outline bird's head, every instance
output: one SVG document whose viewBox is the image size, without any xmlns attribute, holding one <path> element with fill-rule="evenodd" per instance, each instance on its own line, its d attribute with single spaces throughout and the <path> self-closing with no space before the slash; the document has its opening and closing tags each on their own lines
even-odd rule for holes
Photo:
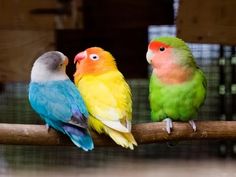
<svg viewBox="0 0 236 177">
<path fill-rule="evenodd" d="M 190 49 L 186 43 L 182 40 L 176 37 L 172 37 L 168 36 L 170 37 L 162 37 L 156 38 L 151 41 L 148 46 L 148 50 L 146 54 L 146 58 L 149 64 L 150 64 L 154 67 L 157 67 L 168 62 L 170 62 L 181 65 L 187 65 L 193 63 L 194 63 L 192 54 Z"/>
<path fill-rule="evenodd" d="M 66 71 L 66 67 L 68 63 L 68 58 L 62 53 L 58 51 L 51 51 L 44 53 L 44 54 L 37 58 L 33 65 L 33 67 L 31 73 L 31 80 L 49 81 L 50 80 L 60 80 L 66 78 L 67 78 L 67 76 L 65 72 Z"/>
<path fill-rule="evenodd" d="M 76 63 L 76 70 L 77 68 L 75 75 L 80 74 L 101 74 L 106 72 L 109 71 L 117 69 L 114 57 L 108 52 L 103 49 L 99 47 L 91 47 L 77 54 L 74 59 L 74 63 Z"/>
<path fill-rule="evenodd" d="M 159 79 L 166 83 L 180 83 L 190 79 L 191 78 L 195 68 L 196 68 L 196 64 L 193 58 L 192 53 L 190 49 L 186 43 L 182 40 L 176 37 L 160 37 L 151 41 L 148 46 L 148 50 L 146 54 L 146 58 L 149 64 L 151 64 L 153 68 L 153 72 L 157 75 Z"/>
</svg>

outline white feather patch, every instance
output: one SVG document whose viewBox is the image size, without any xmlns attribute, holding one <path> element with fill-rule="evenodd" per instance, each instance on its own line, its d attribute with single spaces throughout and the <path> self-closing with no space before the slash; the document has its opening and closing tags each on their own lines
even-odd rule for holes
<svg viewBox="0 0 236 177">
<path fill-rule="evenodd" d="M 121 132 L 128 133 L 130 132 L 129 129 L 128 129 L 123 125 L 122 125 L 120 121 L 114 121 L 102 120 L 103 123 L 107 126 L 111 128 Z"/>
<path fill-rule="evenodd" d="M 112 108 L 108 109 L 107 110 L 107 111 L 101 115 L 98 114 L 94 116 L 96 117 L 96 118 L 102 121 L 105 119 L 105 120 L 118 121 L 120 120 L 121 115 L 119 115 L 117 110 Z M 103 108 L 102 110 L 99 106 L 97 106 L 94 108 L 96 111 L 97 112 L 103 112 Z"/>
<path fill-rule="evenodd" d="M 127 128 L 130 132 L 132 127 L 131 121 L 126 120 L 127 122 Z"/>
</svg>

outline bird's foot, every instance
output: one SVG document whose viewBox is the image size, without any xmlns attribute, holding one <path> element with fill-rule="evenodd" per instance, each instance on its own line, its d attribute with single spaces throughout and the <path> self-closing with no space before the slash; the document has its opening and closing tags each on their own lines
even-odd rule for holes
<svg viewBox="0 0 236 177">
<path fill-rule="evenodd" d="M 171 119 L 169 118 L 167 118 L 162 121 L 166 122 L 166 130 L 168 134 L 170 134 L 173 127 L 173 124 Z"/>
<path fill-rule="evenodd" d="M 189 123 L 191 126 L 194 132 L 196 132 L 197 129 L 196 126 L 195 122 L 192 120 L 190 120 Z"/>
<path fill-rule="evenodd" d="M 47 131 L 48 133 L 50 131 L 50 127 L 49 124 L 45 124 Z"/>
</svg>

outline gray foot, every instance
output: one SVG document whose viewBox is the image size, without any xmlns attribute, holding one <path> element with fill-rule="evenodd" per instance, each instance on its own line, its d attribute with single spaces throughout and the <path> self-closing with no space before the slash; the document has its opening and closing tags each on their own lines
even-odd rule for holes
<svg viewBox="0 0 236 177">
<path fill-rule="evenodd" d="M 173 124 L 171 119 L 169 118 L 167 118 L 162 121 L 166 122 L 166 130 L 168 134 L 170 134 L 173 127 Z"/>
<path fill-rule="evenodd" d="M 189 123 L 191 126 L 194 132 L 196 132 L 197 129 L 196 126 L 195 122 L 192 120 L 190 120 Z"/>
<path fill-rule="evenodd" d="M 50 130 L 50 126 L 47 124 L 45 124 L 46 128 L 49 133 Z"/>
</svg>

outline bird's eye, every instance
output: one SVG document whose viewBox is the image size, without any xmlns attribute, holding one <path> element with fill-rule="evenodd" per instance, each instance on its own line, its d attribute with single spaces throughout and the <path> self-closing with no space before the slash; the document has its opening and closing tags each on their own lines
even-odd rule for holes
<svg viewBox="0 0 236 177">
<path fill-rule="evenodd" d="M 166 49 L 164 47 L 160 47 L 159 49 L 160 51 L 164 51 Z"/>
<path fill-rule="evenodd" d="M 94 60 L 98 60 L 99 58 L 100 57 L 96 54 L 92 54 L 88 57 L 90 57 L 90 59 Z"/>
</svg>

